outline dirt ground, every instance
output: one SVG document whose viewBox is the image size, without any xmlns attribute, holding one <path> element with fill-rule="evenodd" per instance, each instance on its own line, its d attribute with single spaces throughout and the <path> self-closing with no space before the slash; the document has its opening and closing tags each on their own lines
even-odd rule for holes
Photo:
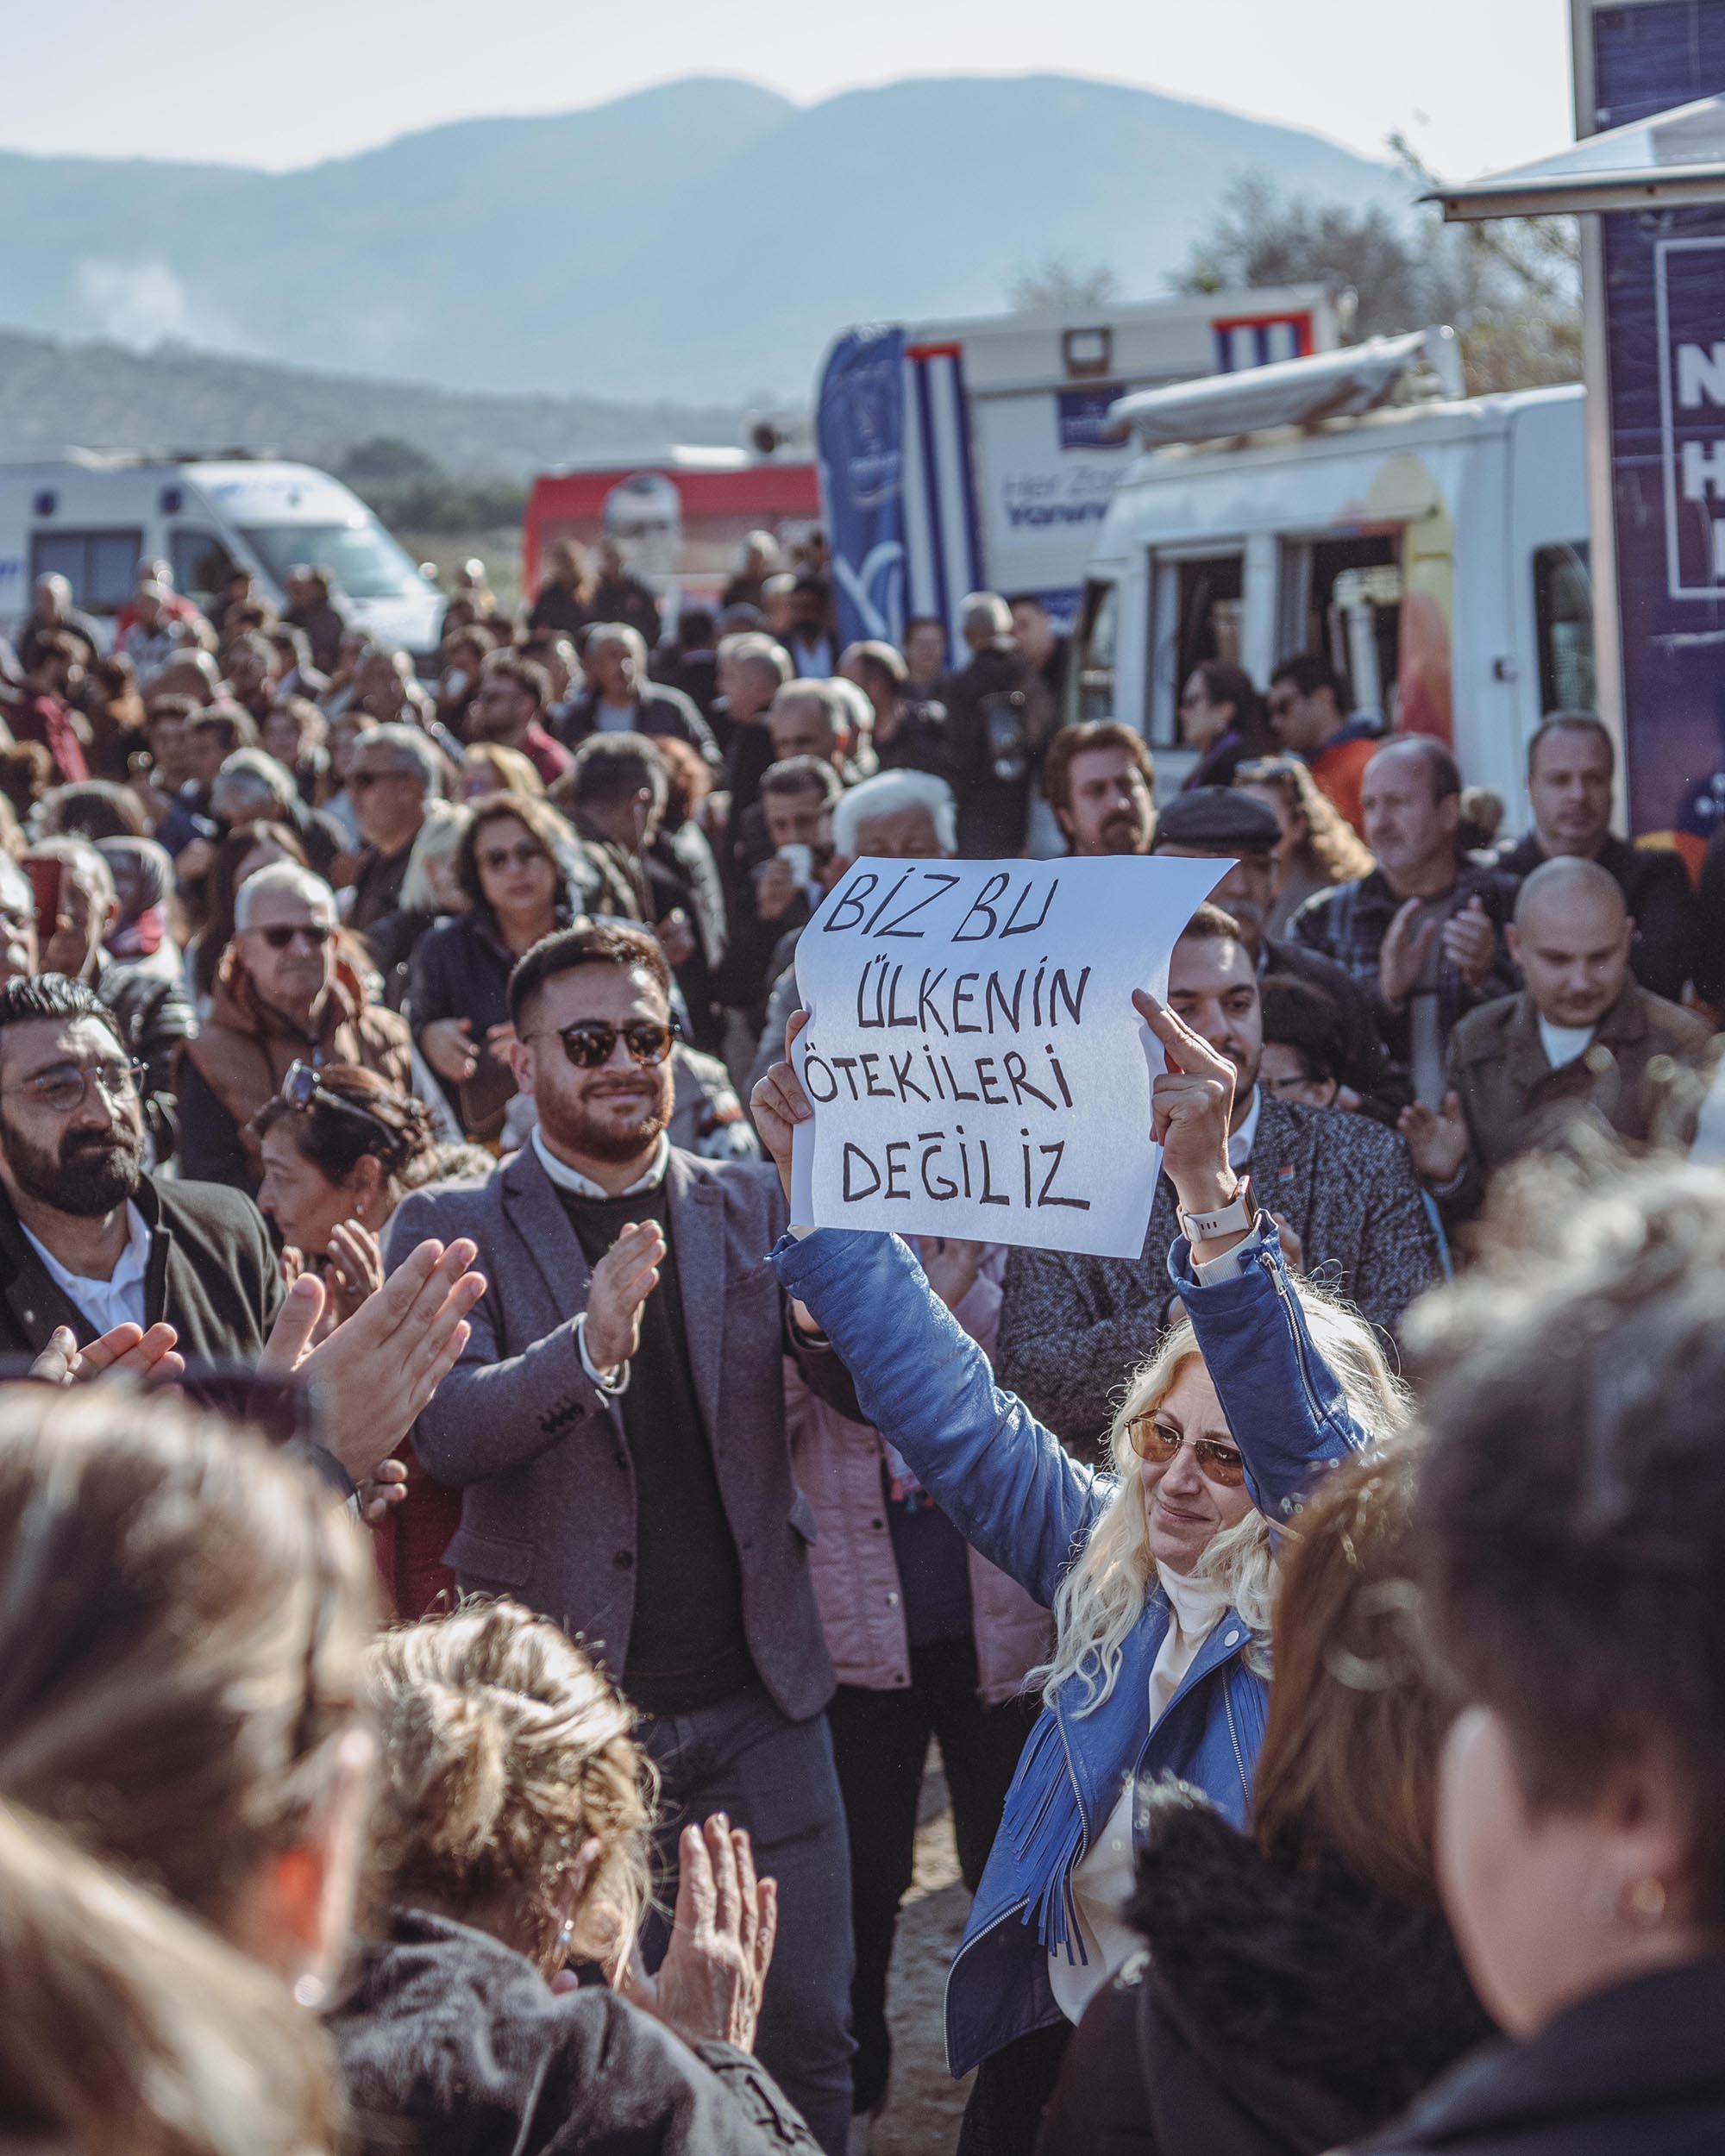
<svg viewBox="0 0 1725 2156">
<path fill-rule="evenodd" d="M 887 2108 L 875 2124 L 869 2156 L 948 2156 L 955 2146 L 969 2083 L 954 2083 L 945 2067 L 943 2035 L 943 2002 L 946 1975 L 962 1934 L 969 1898 L 960 1877 L 948 1797 L 937 1753 L 932 1753 L 924 1784 L 913 1886 L 900 1914 L 889 1982 L 888 2008 L 894 2046 L 893 2081 Z"/>
</svg>

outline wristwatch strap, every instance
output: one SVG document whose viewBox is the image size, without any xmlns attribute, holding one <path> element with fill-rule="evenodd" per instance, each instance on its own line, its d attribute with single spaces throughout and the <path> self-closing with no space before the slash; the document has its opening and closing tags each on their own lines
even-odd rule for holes
<svg viewBox="0 0 1725 2156">
<path fill-rule="evenodd" d="M 1254 1224 L 1257 1210 L 1250 1197 L 1251 1179 L 1249 1175 L 1241 1176 L 1234 1199 L 1227 1206 L 1212 1212 L 1189 1213 L 1176 1206 L 1181 1227 L 1190 1243 L 1195 1244 L 1226 1234 L 1248 1232 Z"/>
</svg>

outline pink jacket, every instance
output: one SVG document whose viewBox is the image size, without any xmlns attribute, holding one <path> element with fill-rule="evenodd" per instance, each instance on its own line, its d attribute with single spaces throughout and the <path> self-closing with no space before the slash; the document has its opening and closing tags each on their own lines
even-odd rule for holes
<svg viewBox="0 0 1725 2156">
<path fill-rule="evenodd" d="M 875 1429 L 847 1419 L 812 1395 L 789 1359 L 786 1363 L 787 1425 L 795 1475 L 815 1514 L 819 1536 L 810 1553 L 814 1594 L 830 1657 L 840 1683 L 868 1689 L 901 1689 L 910 1683 L 910 1661 L 900 1581 L 882 1496 L 883 1444 Z M 999 1705 L 1019 1693 L 1026 1671 L 1046 1659 L 1052 1642 L 1052 1618 L 1017 1584 L 971 1550 L 969 1563 L 981 1696 L 986 1705 Z M 977 1279 L 953 1314 L 986 1353 L 992 1354 L 998 1325 L 1007 1247 L 987 1245 Z"/>
</svg>

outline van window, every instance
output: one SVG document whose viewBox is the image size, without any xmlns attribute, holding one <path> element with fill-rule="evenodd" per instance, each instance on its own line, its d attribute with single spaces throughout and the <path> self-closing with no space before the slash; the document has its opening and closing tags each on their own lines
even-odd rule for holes
<svg viewBox="0 0 1725 2156">
<path fill-rule="evenodd" d="M 1540 547 L 1532 555 L 1541 714 L 1560 710 L 1597 711 L 1589 542 L 1584 539 L 1570 544 Z"/>
<path fill-rule="evenodd" d="M 1082 722 L 1114 717 L 1114 691 L 1120 594 L 1114 583 L 1096 581 L 1086 586 L 1078 624 L 1079 664 L 1069 674 L 1070 718 Z"/>
<path fill-rule="evenodd" d="M 141 528 L 101 530 L 45 530 L 31 535 L 31 580 L 50 573 L 60 573 L 70 581 L 75 604 L 85 611 L 116 614 L 130 599 L 136 581 L 138 563 L 143 550 L 143 535 Z"/>
<path fill-rule="evenodd" d="M 1380 530 L 1320 537 L 1285 539 L 1281 549 L 1277 645 L 1278 657 L 1306 651 L 1320 653 L 1348 676 L 1357 706 L 1380 710 L 1392 723 L 1399 664 L 1401 588 L 1399 531 Z"/>
<path fill-rule="evenodd" d="M 1184 686 L 1196 665 L 1213 658 L 1239 663 L 1244 588 L 1245 558 L 1243 550 L 1185 558 L 1156 556 L 1151 589 L 1150 695 L 1145 732 L 1154 746 L 1177 746 L 1177 709 Z"/>
<path fill-rule="evenodd" d="M 208 531 L 178 527 L 171 533 L 170 551 L 176 589 L 197 601 L 206 600 L 221 592 L 238 567 L 221 538 Z"/>
<path fill-rule="evenodd" d="M 242 529 L 241 534 L 279 588 L 285 588 L 288 570 L 301 563 L 329 570 L 333 586 L 349 598 L 361 600 L 399 598 L 410 592 L 422 595 L 425 588 L 416 563 L 374 518 L 342 525 L 295 524 Z"/>
</svg>

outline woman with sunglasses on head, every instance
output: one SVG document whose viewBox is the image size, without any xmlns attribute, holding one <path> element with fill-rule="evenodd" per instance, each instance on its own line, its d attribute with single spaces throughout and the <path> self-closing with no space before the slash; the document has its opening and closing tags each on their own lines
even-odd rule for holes
<svg viewBox="0 0 1725 2156">
<path fill-rule="evenodd" d="M 469 902 L 469 911 L 423 936 L 413 954 L 409 1000 L 417 1045 L 443 1086 L 468 1135 L 494 1139 L 516 1087 L 507 1056 L 511 1039 L 506 987 L 515 964 L 535 943 L 573 919 L 568 874 L 578 843 L 564 821 L 547 803 L 514 793 L 492 794 L 476 804 L 456 857 L 456 877 Z"/>
<path fill-rule="evenodd" d="M 996 1391 L 986 1358 L 951 1321 L 900 1238 L 840 1230 L 808 1232 L 780 1244 L 773 1266 L 850 1372 L 864 1415 L 900 1452 L 969 1542 L 1056 1614 L 1056 1645 L 1043 1677 L 1044 1708 L 1021 1761 L 946 1991 L 948 2059 L 956 2075 L 980 2065 L 960 2143 L 964 2156 L 1030 2151 L 1073 2022 L 1138 1943 L 1119 1914 L 1132 1880 L 1132 1790 L 1138 1777 L 1172 1773 L 1201 1789 L 1234 1825 L 1248 1817 L 1266 1704 L 1275 1532 L 1326 1468 L 1400 1426 L 1404 1405 L 1369 1326 L 1284 1269 L 1275 1226 L 1227 1161 L 1234 1070 L 1160 1004 L 1134 998 L 1169 1059 L 1152 1090 L 1153 1125 L 1183 1219 L 1169 1266 L 1187 1314 L 1130 1385 L 1111 1435 L 1112 1475 L 1082 1467 L 1013 1396 Z M 755 1089 L 756 1125 L 787 1183 L 792 1128 L 813 1112 L 789 1063 L 779 1063 Z"/>
<path fill-rule="evenodd" d="M 280 1090 L 259 1112 L 250 1126 L 264 1170 L 257 1203 L 283 1238 L 284 1269 L 290 1282 L 305 1269 L 320 1274 L 326 1293 L 325 1328 L 348 1318 L 384 1282 L 380 1238 L 405 1193 L 438 1177 L 438 1153 L 433 1122 L 423 1104 L 361 1067 L 334 1062 L 318 1069 L 298 1062 L 290 1067 Z M 397 1614 L 417 1617 L 455 1585 L 441 1557 L 460 1523 L 460 1496 L 430 1480 L 413 1457 L 406 1456 L 405 1492 L 378 1526 L 374 1547 Z"/>
</svg>

